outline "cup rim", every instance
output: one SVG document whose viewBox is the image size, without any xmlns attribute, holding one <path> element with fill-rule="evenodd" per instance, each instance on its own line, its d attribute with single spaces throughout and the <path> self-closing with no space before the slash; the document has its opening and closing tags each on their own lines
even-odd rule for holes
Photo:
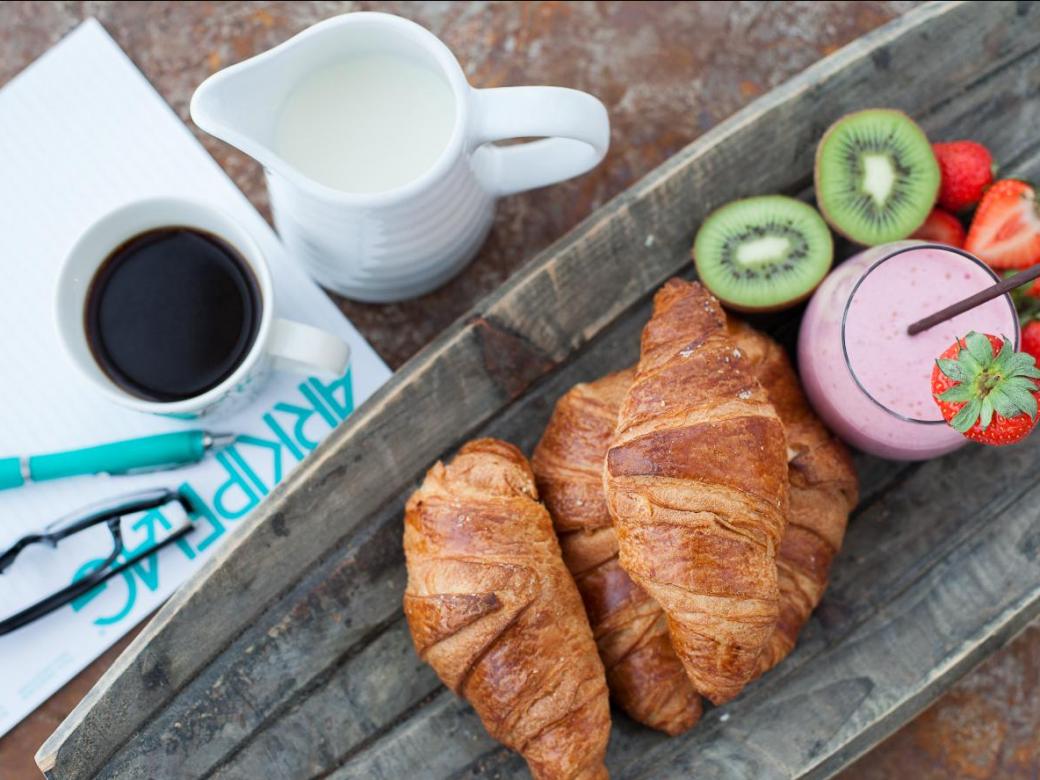
<svg viewBox="0 0 1040 780">
<path fill-rule="evenodd" d="M 464 140 L 467 135 L 469 93 L 473 91 L 456 57 L 442 40 L 431 31 L 411 20 L 389 13 L 363 11 L 342 14 L 314 24 L 273 48 L 223 69 L 205 79 L 193 93 L 189 108 L 190 117 L 200 128 L 232 145 L 262 163 L 267 173 L 276 173 L 304 192 L 320 200 L 348 206 L 384 206 L 397 204 L 427 190 L 450 171 L 451 167 L 463 151 Z M 455 100 L 455 124 L 450 138 L 435 162 L 424 172 L 410 181 L 393 189 L 374 193 L 346 192 L 321 183 L 301 173 L 274 151 L 209 114 L 195 98 L 210 81 L 221 80 L 283 54 L 328 29 L 365 23 L 386 25 L 404 33 L 432 54 L 453 93 Z"/>
<path fill-rule="evenodd" d="M 159 196 L 131 201 L 110 210 L 92 222 L 79 236 L 65 255 L 57 276 L 53 314 L 58 337 L 69 363 L 74 366 L 78 374 L 109 400 L 124 407 L 148 413 L 172 416 L 195 413 L 221 400 L 229 390 L 248 376 L 264 353 L 274 318 L 273 284 L 266 258 L 252 234 L 223 210 L 203 201 L 183 197 Z M 260 295 L 261 314 L 256 336 L 246 355 L 231 374 L 216 386 L 197 396 L 172 402 L 152 401 L 135 396 L 116 386 L 94 359 L 89 358 L 99 370 L 102 379 L 82 367 L 80 355 L 71 342 L 68 328 L 62 318 L 63 307 L 73 304 L 77 309 L 78 332 L 86 339 L 84 324 L 85 296 L 77 296 L 75 301 L 67 300 L 69 279 L 78 256 L 84 251 L 84 245 L 99 233 L 104 237 L 102 243 L 109 248 L 91 264 L 91 279 L 108 255 L 123 242 L 144 231 L 157 228 L 178 226 L 188 227 L 213 234 L 225 241 L 240 254 L 256 277 Z M 127 214 L 153 208 L 158 216 L 150 227 L 138 227 L 122 236 L 125 231 L 115 230 L 114 225 Z M 222 224 L 220 231 L 198 223 L 191 215 L 206 211 Z M 112 236 L 111 241 L 105 234 L 105 230 Z"/>
<path fill-rule="evenodd" d="M 856 373 L 848 353 L 846 334 L 846 325 L 848 314 L 857 291 L 868 276 L 884 263 L 906 252 L 924 249 L 936 249 L 958 255 L 970 261 L 982 269 L 996 282 L 1000 281 L 1000 276 L 983 261 L 965 250 L 947 245 L 930 242 L 920 242 L 898 248 L 886 254 L 874 262 L 862 272 L 849 293 L 844 305 L 840 330 L 842 353 L 845 366 L 857 387 L 867 398 L 886 413 L 904 422 L 926 425 L 947 425 L 946 421 L 942 419 L 923 420 L 905 415 L 891 408 L 876 398 L 865 387 Z M 1017 311 L 1009 293 L 1002 296 L 1009 305 L 1013 321 L 1017 322 Z M 1017 326 L 1014 331 L 1013 341 L 1015 350 L 1019 350 L 1020 334 Z"/>
</svg>

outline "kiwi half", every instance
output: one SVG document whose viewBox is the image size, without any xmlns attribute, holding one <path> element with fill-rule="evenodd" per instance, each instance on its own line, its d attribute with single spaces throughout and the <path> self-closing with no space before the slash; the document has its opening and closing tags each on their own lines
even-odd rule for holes
<svg viewBox="0 0 1040 780">
<path fill-rule="evenodd" d="M 833 240 L 825 222 L 813 207 L 790 197 L 773 195 L 734 201 L 718 209 L 707 218 L 697 233 L 693 248 L 694 262 L 700 279 L 715 296 L 730 307 L 745 311 L 764 311 L 781 309 L 793 305 L 808 296 L 825 276 L 833 261 Z"/>
<path fill-rule="evenodd" d="M 857 243 L 870 246 L 907 238 L 924 223 L 935 203 L 940 183 L 940 170 L 927 136 L 916 123 L 902 112 L 890 109 L 869 109 L 844 116 L 829 128 L 820 141 L 815 159 L 815 188 L 817 201 L 822 214 L 835 230 Z"/>
</svg>

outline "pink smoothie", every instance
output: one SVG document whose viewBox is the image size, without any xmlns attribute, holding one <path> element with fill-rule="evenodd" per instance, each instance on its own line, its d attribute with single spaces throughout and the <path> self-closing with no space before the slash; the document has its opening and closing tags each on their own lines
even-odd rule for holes
<svg viewBox="0 0 1040 780">
<path fill-rule="evenodd" d="M 973 330 L 1009 337 L 1018 345 L 1018 322 L 1010 297 L 1000 297 L 915 336 L 908 336 L 905 329 L 912 322 L 993 284 L 997 277 L 980 262 L 952 250 L 916 242 L 901 242 L 865 250 L 838 267 L 819 287 L 808 306 L 800 329 L 798 353 L 801 376 L 807 395 L 821 418 L 840 436 L 858 449 L 883 457 L 902 460 L 919 460 L 946 454 L 968 441 L 944 422 L 930 394 L 930 378 L 935 359 L 958 338 Z"/>
</svg>

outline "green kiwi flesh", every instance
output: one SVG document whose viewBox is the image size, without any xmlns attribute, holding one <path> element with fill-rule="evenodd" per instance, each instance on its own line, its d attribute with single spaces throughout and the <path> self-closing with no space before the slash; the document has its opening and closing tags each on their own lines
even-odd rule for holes
<svg viewBox="0 0 1040 780">
<path fill-rule="evenodd" d="M 694 262 L 701 281 L 723 303 L 742 311 L 768 311 L 786 308 L 806 298 L 826 275 L 833 261 L 833 241 L 828 227 L 817 211 L 809 205 L 786 196 L 772 195 L 734 201 L 713 212 L 703 223 L 696 236 L 693 249 Z"/>
<path fill-rule="evenodd" d="M 857 243 L 871 246 L 907 238 L 922 225 L 935 203 L 940 183 L 940 171 L 930 143 L 921 128 L 903 112 L 889 109 L 869 109 L 844 116 L 831 126 L 820 141 L 815 160 L 815 192 L 820 211 L 835 230 Z"/>
</svg>

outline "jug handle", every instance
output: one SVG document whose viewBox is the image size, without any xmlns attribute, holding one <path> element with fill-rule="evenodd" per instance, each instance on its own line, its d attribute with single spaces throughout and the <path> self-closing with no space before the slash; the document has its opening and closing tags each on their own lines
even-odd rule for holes
<svg viewBox="0 0 1040 780">
<path fill-rule="evenodd" d="M 556 183 L 587 172 L 603 159 L 609 145 L 609 120 L 606 109 L 598 99 L 581 91 L 559 87 L 528 86 L 472 90 L 473 117 L 469 139 L 477 175 L 485 189 L 495 196 L 504 196 Z M 491 142 L 522 137 L 540 137 L 540 140 L 507 146 L 483 146 Z"/>
</svg>

